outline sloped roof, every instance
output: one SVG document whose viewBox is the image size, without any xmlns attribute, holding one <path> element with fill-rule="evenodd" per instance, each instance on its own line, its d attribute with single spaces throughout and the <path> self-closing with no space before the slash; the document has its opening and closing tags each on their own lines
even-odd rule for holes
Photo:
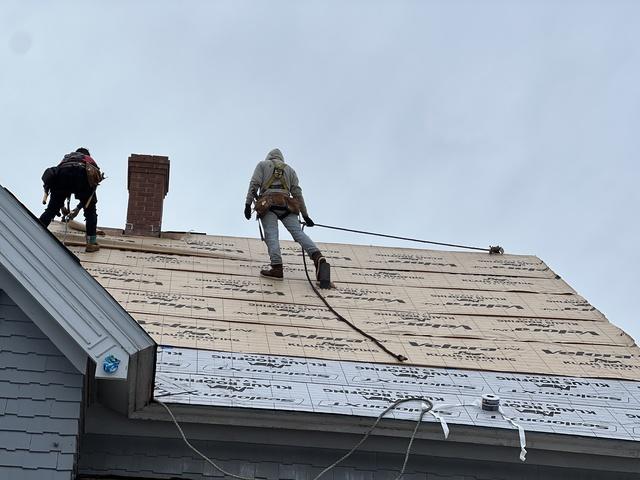
<svg viewBox="0 0 640 480">
<path fill-rule="evenodd" d="M 640 379 L 640 351 L 631 338 L 607 319 L 535 256 L 497 255 L 336 244 L 320 244 L 333 268 L 332 273 L 337 288 L 323 291 L 328 301 L 352 322 L 410 360 L 405 364 L 509 372 L 566 375 L 595 378 Z M 258 239 L 195 235 L 185 235 L 181 240 L 115 236 L 104 239 L 101 252 L 88 254 L 75 250 L 88 272 L 92 274 L 161 345 L 243 353 L 287 355 L 309 358 L 394 363 L 394 359 L 340 321 L 321 302 L 306 281 L 298 246 L 292 242 L 283 242 L 287 278 L 283 282 L 262 278 L 257 274 L 267 261 L 266 250 Z"/>
<path fill-rule="evenodd" d="M 328 312 L 306 281 L 298 244 L 282 241 L 286 280 L 278 281 L 258 277 L 259 269 L 268 263 L 265 246 L 257 239 L 183 234 L 166 238 L 129 237 L 111 231 L 99 253 L 84 254 L 82 249 L 71 247 L 86 268 L 162 347 L 157 358 L 156 394 L 178 403 L 375 416 L 394 398 L 415 393 L 432 399 L 435 404 L 468 405 L 486 392 L 501 395 L 507 411 L 531 430 L 640 440 L 640 351 L 633 340 L 578 294 L 537 257 L 336 244 L 319 244 L 331 264 L 336 289 L 322 292 L 333 307 L 353 323 L 385 344 L 392 351 L 409 358 L 402 364 Z M 459 407 L 449 418 L 454 423 L 481 426 L 497 426 L 491 413 Z M 394 412 L 394 417 L 415 419 L 417 409 L 407 408 Z M 83 238 L 73 232 L 65 233 L 67 242 L 82 244 Z M 503 428 L 513 428 L 499 419 Z"/>
</svg>

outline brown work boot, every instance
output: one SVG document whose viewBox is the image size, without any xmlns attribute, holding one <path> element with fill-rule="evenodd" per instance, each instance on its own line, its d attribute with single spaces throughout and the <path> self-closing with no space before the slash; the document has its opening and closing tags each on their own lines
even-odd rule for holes
<svg viewBox="0 0 640 480">
<path fill-rule="evenodd" d="M 85 252 L 88 253 L 96 252 L 100 250 L 100 245 L 96 243 L 87 243 L 85 248 Z"/>
<path fill-rule="evenodd" d="M 262 270 L 260 271 L 260 275 L 261 275 L 268 278 L 277 279 L 279 280 L 283 278 L 283 265 L 281 264 L 277 264 L 275 265 L 271 265 L 271 268 L 268 270 Z"/>
</svg>

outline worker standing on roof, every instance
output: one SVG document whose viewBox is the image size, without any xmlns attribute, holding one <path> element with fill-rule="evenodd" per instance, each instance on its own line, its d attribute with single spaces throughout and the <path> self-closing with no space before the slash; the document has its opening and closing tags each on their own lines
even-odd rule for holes
<svg viewBox="0 0 640 480">
<path fill-rule="evenodd" d="M 273 149 L 268 154 L 265 160 L 258 163 L 256 167 L 250 182 L 245 204 L 244 214 L 247 219 L 251 219 L 252 209 L 252 203 L 255 199 L 255 211 L 263 226 L 265 240 L 270 258 L 271 269 L 259 272 L 266 277 L 279 279 L 283 278 L 283 265 L 279 242 L 278 221 L 279 219 L 290 233 L 295 241 L 299 243 L 313 261 L 317 272 L 319 264 L 325 260 L 317 246 L 302 230 L 298 217 L 301 212 L 307 226 L 313 227 L 314 223 L 308 215 L 301 188 L 295 170 L 284 162 L 283 155 L 279 149 Z"/>
<path fill-rule="evenodd" d="M 45 199 L 42 203 L 46 203 L 46 197 L 50 194 L 49 202 L 44 212 L 40 217 L 40 221 L 46 228 L 64 206 L 64 202 L 73 194 L 80 203 L 72 213 L 77 214 L 82 207 L 86 223 L 86 252 L 94 252 L 99 250 L 96 234 L 97 226 L 97 213 L 96 206 L 97 202 L 96 189 L 99 183 L 104 177 L 95 161 L 90 155 L 88 149 L 82 147 L 64 156 L 58 166 L 46 169 L 42 177 L 45 194 Z"/>
</svg>

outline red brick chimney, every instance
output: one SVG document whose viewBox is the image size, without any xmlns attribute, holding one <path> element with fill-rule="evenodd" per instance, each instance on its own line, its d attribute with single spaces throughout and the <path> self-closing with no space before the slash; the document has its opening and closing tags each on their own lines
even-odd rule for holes
<svg viewBox="0 0 640 480">
<path fill-rule="evenodd" d="M 169 171 L 170 163 L 168 157 L 162 156 L 131 154 L 128 160 L 128 186 L 129 196 L 125 234 L 159 237 L 161 232 L 163 205 L 164 199 L 168 191 L 169 181 Z"/>
</svg>

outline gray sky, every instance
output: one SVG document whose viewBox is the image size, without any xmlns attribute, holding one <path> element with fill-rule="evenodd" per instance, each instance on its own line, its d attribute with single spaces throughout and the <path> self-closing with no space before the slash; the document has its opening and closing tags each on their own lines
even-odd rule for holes
<svg viewBox="0 0 640 480">
<path fill-rule="evenodd" d="M 109 178 L 99 187 L 99 225 L 124 227 L 127 205 L 126 172 L 129 153 L 167 154 L 171 161 L 171 180 L 163 222 L 164 230 L 192 230 L 224 235 L 257 236 L 257 225 L 243 218 L 244 196 L 253 167 L 271 148 L 279 147 L 299 175 L 311 215 L 315 222 L 439 241 L 482 246 L 499 243 L 510 253 L 538 255 L 613 322 L 640 340 L 636 298 L 638 294 L 638 194 L 640 137 L 640 1 L 461 1 L 344 1 L 64 1 L 4 0 L 0 9 L 0 118 L 1 184 L 13 191 L 35 214 L 41 214 L 41 171 L 80 145 L 88 147 Z M 309 231 L 315 240 L 405 246 L 420 246 L 316 229 Z"/>
</svg>

